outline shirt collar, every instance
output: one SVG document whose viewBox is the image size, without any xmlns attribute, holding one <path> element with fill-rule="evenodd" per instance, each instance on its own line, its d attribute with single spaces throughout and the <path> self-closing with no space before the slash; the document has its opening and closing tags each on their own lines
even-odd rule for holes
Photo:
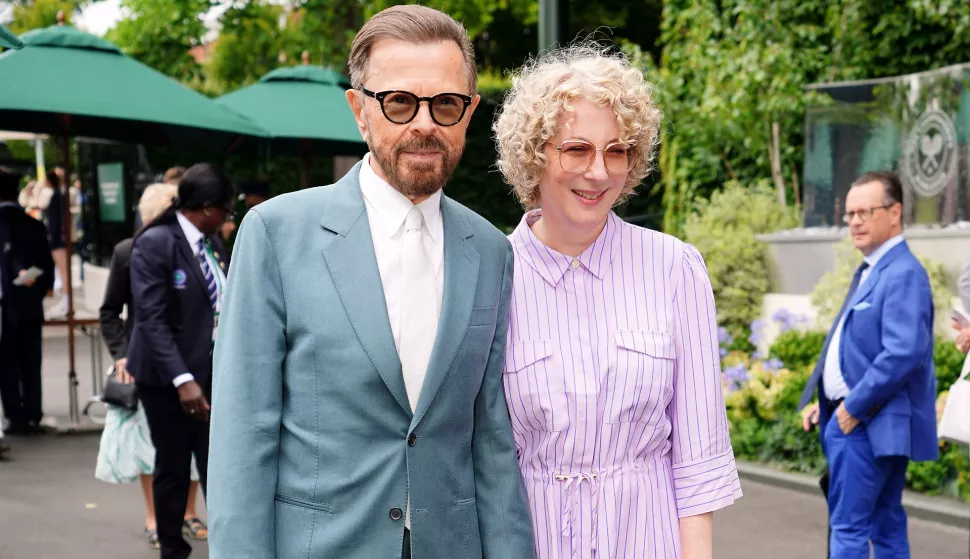
<svg viewBox="0 0 970 559">
<path fill-rule="evenodd" d="M 865 261 L 869 266 L 872 270 L 884 256 L 892 249 L 904 241 L 904 236 L 900 234 L 888 240 L 869 255 L 864 258 Z"/>
<path fill-rule="evenodd" d="M 520 257 L 548 283 L 554 287 L 562 280 L 574 259 L 544 245 L 533 232 L 530 226 L 541 218 L 541 208 L 526 213 L 511 236 L 512 243 Z M 583 267 L 599 279 L 603 279 L 619 249 L 620 243 L 620 228 L 624 223 L 612 210 L 608 216 L 606 225 L 592 245 L 577 257 Z"/>
<path fill-rule="evenodd" d="M 414 204 L 394 187 L 378 176 L 371 166 L 371 156 L 369 152 L 363 159 L 359 178 L 360 186 L 363 197 L 375 209 L 377 221 L 388 237 L 393 237 L 402 229 L 407 216 Z M 441 213 L 440 207 L 441 199 L 441 190 L 433 194 L 426 200 L 417 205 L 423 214 L 427 230 L 435 244 L 440 244 L 442 240 Z"/>
<path fill-rule="evenodd" d="M 187 241 L 195 254 L 197 255 L 199 251 L 198 244 L 200 240 L 204 239 L 205 235 L 179 211 L 177 211 L 176 216 L 179 224 L 185 236 Z"/>
</svg>

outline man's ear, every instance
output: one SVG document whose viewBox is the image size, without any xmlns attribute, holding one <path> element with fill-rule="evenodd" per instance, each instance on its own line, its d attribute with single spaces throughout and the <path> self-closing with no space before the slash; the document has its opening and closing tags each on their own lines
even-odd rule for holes
<svg viewBox="0 0 970 559">
<path fill-rule="evenodd" d="M 895 203 L 889 210 L 894 217 L 898 222 L 899 225 L 902 226 L 902 203 Z"/>
<path fill-rule="evenodd" d="M 364 114 L 364 98 L 362 93 L 354 89 L 348 89 L 345 93 L 346 98 L 350 107 L 362 138 L 366 141 L 368 138 L 368 131 L 367 120 Z"/>
</svg>

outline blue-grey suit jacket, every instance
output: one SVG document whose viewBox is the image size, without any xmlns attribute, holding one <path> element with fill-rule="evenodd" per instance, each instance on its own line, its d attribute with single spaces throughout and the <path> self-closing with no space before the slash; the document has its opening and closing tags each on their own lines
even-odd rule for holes
<svg viewBox="0 0 970 559">
<path fill-rule="evenodd" d="M 414 558 L 534 558 L 531 521 L 514 445 L 502 381 L 514 258 L 506 238 L 484 219 L 444 196 L 441 203 L 444 234 L 444 294 L 437 338 L 416 412 L 412 415 L 392 334 L 365 207 L 359 186 L 359 164 L 339 183 L 280 196 L 248 212 L 235 243 L 215 350 L 208 493 L 211 558 L 216 559 L 379 559 L 400 559 L 405 521 L 392 509 L 404 510 L 410 488 L 412 547 Z"/>
</svg>

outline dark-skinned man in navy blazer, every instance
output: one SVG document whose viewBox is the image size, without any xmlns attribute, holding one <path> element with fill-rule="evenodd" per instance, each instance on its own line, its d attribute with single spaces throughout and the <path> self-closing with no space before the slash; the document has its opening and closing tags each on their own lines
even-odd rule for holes
<svg viewBox="0 0 970 559">
<path fill-rule="evenodd" d="M 211 392 L 212 353 L 227 270 L 225 251 L 217 235 L 220 227 L 230 217 L 234 192 L 233 184 L 224 173 L 211 164 L 197 164 L 189 169 L 179 182 L 178 198 L 172 208 L 157 218 L 137 235 L 133 245 L 130 268 L 135 320 L 128 352 L 128 369 L 135 378 L 156 450 L 155 474 L 153 484 L 156 515 L 162 559 L 185 559 L 192 551 L 182 536 L 183 517 L 189 489 L 191 456 L 195 455 L 203 492 L 206 488 L 209 432 L 209 403 Z"/>
</svg>

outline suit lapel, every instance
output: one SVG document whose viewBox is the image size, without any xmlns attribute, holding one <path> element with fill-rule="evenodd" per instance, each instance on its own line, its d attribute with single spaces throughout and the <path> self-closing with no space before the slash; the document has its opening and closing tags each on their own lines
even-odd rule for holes
<svg viewBox="0 0 970 559">
<path fill-rule="evenodd" d="M 877 266 L 871 270 L 866 278 L 865 282 L 860 285 L 852 298 L 849 302 L 845 312 L 847 314 L 851 312 L 852 308 L 866 297 L 874 288 L 877 284 L 880 277 L 880 270 L 881 266 Z"/>
<path fill-rule="evenodd" d="M 198 282 L 202 292 L 206 294 L 208 300 L 208 284 L 203 275 L 201 268 L 195 255 L 184 234 L 179 222 L 176 220 L 170 224 L 170 229 L 176 238 L 176 242 L 177 248 L 184 258 L 186 262 L 190 263 L 188 273 L 194 277 Z"/>
<path fill-rule="evenodd" d="M 444 289 L 442 309 L 435 343 L 412 423 L 412 428 L 418 424 L 429 407 L 448 372 L 464 337 L 470 320 L 478 279 L 480 256 L 468 240 L 473 236 L 470 226 L 453 208 L 453 202 L 442 195 L 441 209 L 443 221 L 444 253 Z"/>
<path fill-rule="evenodd" d="M 322 227 L 333 234 L 324 249 L 324 256 L 337 292 L 355 332 L 370 360 L 400 406 L 410 415 L 411 409 L 404 383 L 401 364 L 395 346 L 369 224 L 359 184 L 360 162 L 343 179 L 331 187 L 333 191 L 321 222 Z"/>
<path fill-rule="evenodd" d="M 888 251 L 880 258 L 867 277 L 865 282 L 861 284 L 852 298 L 845 312 L 848 313 L 853 307 L 864 299 L 874 289 L 878 282 L 881 275 L 881 271 L 888 267 L 896 258 L 905 253 L 909 252 L 908 245 L 904 240 Z"/>
<path fill-rule="evenodd" d="M 817 385 L 819 389 L 820 400 L 824 400 L 823 395 L 823 376 L 825 361 L 832 339 L 837 328 L 843 319 L 848 320 L 848 315 L 857 304 L 870 294 L 878 283 L 881 276 L 881 271 L 887 267 L 896 257 L 909 251 L 908 246 L 904 241 L 891 249 L 881 258 L 869 273 L 864 282 L 860 284 L 850 299 L 848 294 L 825 339 L 822 351 L 811 376 L 804 390 L 799 404 L 799 408 L 803 407 L 810 402 Z M 842 354 L 844 345 L 839 344 L 839 359 L 841 364 Z"/>
</svg>

